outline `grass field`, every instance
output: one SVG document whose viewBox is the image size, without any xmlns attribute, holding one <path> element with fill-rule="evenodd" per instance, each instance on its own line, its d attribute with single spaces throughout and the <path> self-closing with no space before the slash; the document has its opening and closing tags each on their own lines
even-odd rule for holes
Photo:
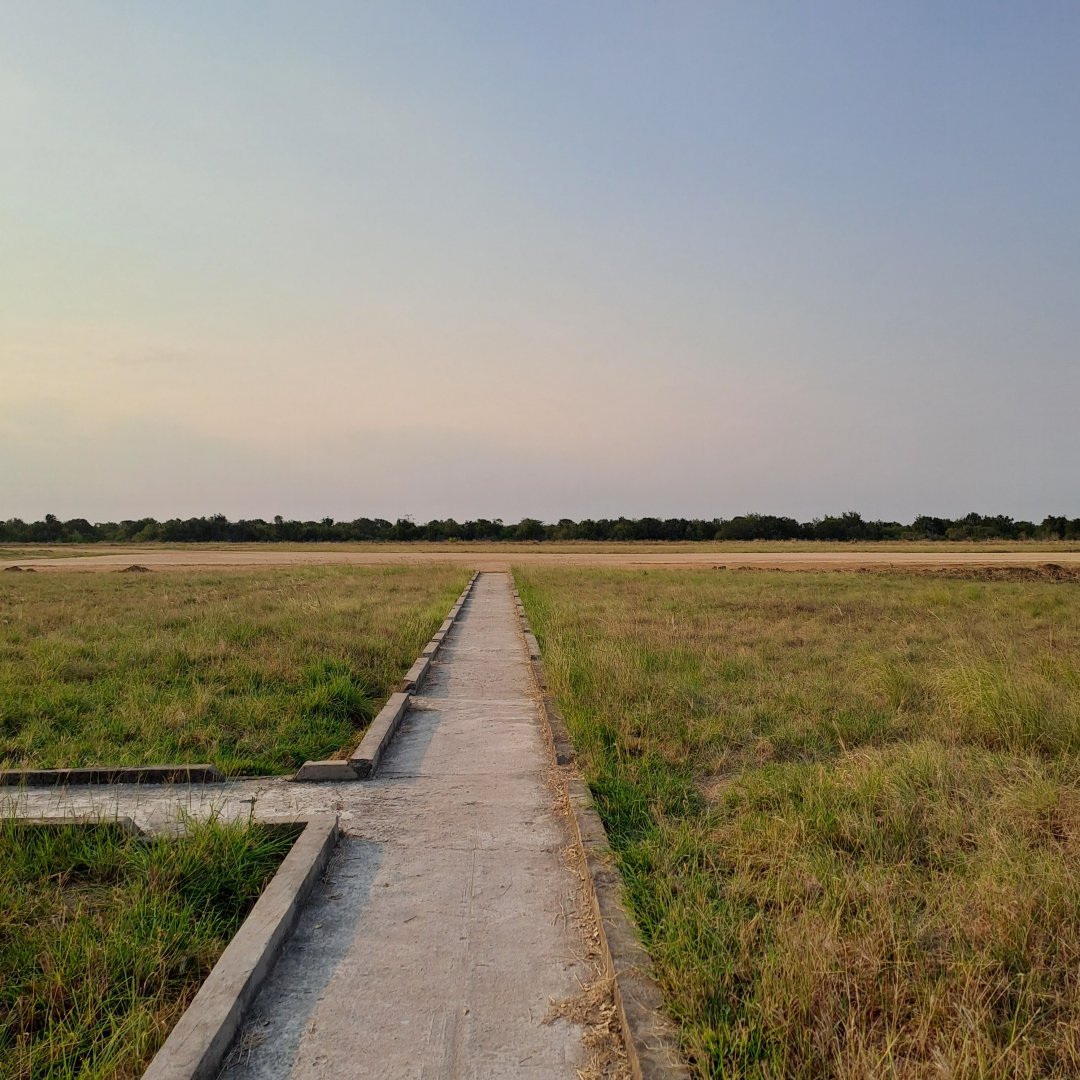
<svg viewBox="0 0 1080 1080">
<path fill-rule="evenodd" d="M 0 1076 L 10 1080 L 77 1077 L 84 1080 L 124 1080 L 139 1077 L 288 851 L 295 837 L 280 832 L 214 822 L 194 825 L 182 839 L 149 838 L 126 833 L 115 826 L 32 826 L 0 817 Z"/>
<path fill-rule="evenodd" d="M 1074 584 L 979 582 L 874 574 L 560 570 L 529 567 L 516 574 L 555 691 L 620 860 L 631 901 L 687 1052 L 701 1075 L 765 1077 L 1028 1077 L 1080 1075 L 1080 589 Z"/>
<path fill-rule="evenodd" d="M 30 546 L 6 544 L 0 544 L 0 565 L 13 562 L 40 559 L 54 559 L 71 558 L 89 554 L 91 545 L 79 545 L 75 546 L 59 545 L 34 545 Z"/>
<path fill-rule="evenodd" d="M 130 574 L 4 574 L 0 579 L 0 767 L 213 762 L 230 774 L 280 773 L 349 748 L 440 623 L 469 576 L 458 567 L 419 566 L 407 568 L 293 568 L 289 570 Z"/>
</svg>

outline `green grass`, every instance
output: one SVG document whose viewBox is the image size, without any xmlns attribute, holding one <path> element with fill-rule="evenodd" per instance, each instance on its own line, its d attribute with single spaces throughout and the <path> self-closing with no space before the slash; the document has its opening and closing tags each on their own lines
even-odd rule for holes
<svg viewBox="0 0 1080 1080">
<path fill-rule="evenodd" d="M 230 774 L 274 774 L 292 770 L 307 759 L 326 758 L 351 747 L 441 621 L 469 575 L 458 567 L 421 566 L 406 568 L 307 568 L 206 573 L 177 571 L 146 574 L 5 574 L 0 577 L 0 768 L 212 762 Z"/>
<path fill-rule="evenodd" d="M 192 824 L 181 839 L 152 838 L 129 834 L 114 826 L 34 826 L 0 817 L 0 1075 L 9 1080 L 120 1080 L 140 1076 L 287 853 L 296 835 L 244 825 Z"/>
<path fill-rule="evenodd" d="M 893 575 L 593 571 L 528 568 L 516 573 L 557 696 L 617 854 L 634 911 L 686 1051 L 700 1075 L 740 1077 L 1035 1077 L 1080 1075 L 1080 590 L 1074 585 L 964 581 Z"/>
</svg>

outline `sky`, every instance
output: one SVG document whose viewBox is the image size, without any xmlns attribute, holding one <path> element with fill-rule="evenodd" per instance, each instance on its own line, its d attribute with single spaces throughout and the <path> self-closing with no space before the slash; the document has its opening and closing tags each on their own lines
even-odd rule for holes
<svg viewBox="0 0 1080 1080">
<path fill-rule="evenodd" d="M 1080 5 L 1062 0 L 930 3 L 511 0 L 437 2 L 8 0 L 0 6 L 0 518 L 188 516 L 489 518 L 789 514 L 802 519 L 853 509 L 886 520 L 981 511 L 1031 519 L 1080 512 Z"/>
</svg>

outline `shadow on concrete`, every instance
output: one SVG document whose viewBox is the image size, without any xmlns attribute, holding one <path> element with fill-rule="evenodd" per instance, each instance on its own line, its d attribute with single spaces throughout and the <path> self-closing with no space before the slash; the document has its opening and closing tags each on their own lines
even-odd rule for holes
<svg viewBox="0 0 1080 1080">
<path fill-rule="evenodd" d="M 342 836 L 323 884 L 312 896 L 293 935 L 285 947 L 227 1057 L 227 1064 L 218 1076 L 232 1080 L 283 1080 L 309 1063 L 303 1061 L 303 1040 L 315 1009 L 340 964 L 348 954 L 361 916 L 369 904 L 372 885 L 383 859 L 383 844 Z"/>
<path fill-rule="evenodd" d="M 378 769 L 377 779 L 388 780 L 407 785 L 416 781 L 422 771 L 422 767 L 441 719 L 441 713 L 433 709 L 409 709 L 402 719 L 400 726 Z"/>
</svg>

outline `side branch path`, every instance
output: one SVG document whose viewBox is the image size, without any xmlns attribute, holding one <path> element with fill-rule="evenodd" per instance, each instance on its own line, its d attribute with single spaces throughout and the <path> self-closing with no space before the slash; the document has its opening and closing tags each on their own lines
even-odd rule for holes
<svg viewBox="0 0 1080 1080">
<path fill-rule="evenodd" d="M 507 576 L 485 573 L 479 582 L 371 785 L 319 786 L 339 799 L 344 812 L 356 797 L 368 804 L 390 796 L 392 806 L 373 821 L 342 815 L 348 832 L 324 889 L 313 900 L 256 1004 L 225 1075 L 233 1080 L 348 1077 L 574 1077 L 585 1059 L 580 1028 L 561 1019 L 550 1023 L 551 1001 L 576 996 L 589 975 L 576 913 L 577 881 L 561 860 L 569 836 L 544 777 L 550 762 Z"/>
</svg>

